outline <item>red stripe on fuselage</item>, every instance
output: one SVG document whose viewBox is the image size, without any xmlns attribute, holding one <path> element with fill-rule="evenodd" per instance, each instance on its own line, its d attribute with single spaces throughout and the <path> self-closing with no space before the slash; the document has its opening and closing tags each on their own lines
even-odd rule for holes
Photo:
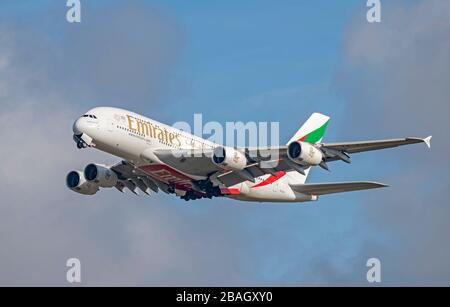
<svg viewBox="0 0 450 307">
<path fill-rule="evenodd" d="M 283 171 L 278 171 L 276 174 L 276 176 L 270 175 L 268 178 L 261 182 L 251 187 L 254 188 L 259 187 L 271 184 L 276 181 L 283 177 L 286 173 Z"/>
<path fill-rule="evenodd" d="M 236 195 L 240 194 L 240 190 L 237 188 L 222 188 L 220 189 L 222 194 L 225 195 Z"/>
</svg>

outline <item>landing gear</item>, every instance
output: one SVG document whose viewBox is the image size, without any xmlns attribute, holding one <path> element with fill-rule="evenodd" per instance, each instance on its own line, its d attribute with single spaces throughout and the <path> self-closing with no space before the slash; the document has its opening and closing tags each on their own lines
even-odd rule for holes
<svg viewBox="0 0 450 307">
<path fill-rule="evenodd" d="M 199 192 L 198 194 L 192 190 L 188 190 L 184 196 L 181 196 L 181 199 L 184 199 L 186 201 L 198 199 L 203 197 L 201 195 Z"/>
<path fill-rule="evenodd" d="M 220 188 L 218 187 L 214 187 L 211 181 L 209 180 L 200 180 L 202 181 L 197 181 L 196 183 L 201 190 L 205 192 L 206 195 L 203 197 L 209 198 L 221 196 Z"/>
<path fill-rule="evenodd" d="M 86 148 L 88 146 L 86 142 L 81 138 L 81 134 L 79 135 L 73 135 L 73 138 L 77 145 L 77 148 L 80 149 Z"/>
<path fill-rule="evenodd" d="M 206 189 L 206 197 L 211 199 L 213 197 L 217 197 L 221 196 L 220 188 L 218 187 L 211 187 Z"/>
<path fill-rule="evenodd" d="M 77 148 L 80 149 L 88 147 L 86 146 L 88 145 L 84 142 L 80 140 L 80 141 L 77 142 Z"/>
<path fill-rule="evenodd" d="M 204 198 L 212 199 L 214 197 L 218 197 L 222 196 L 221 192 L 219 187 L 214 187 L 211 185 L 213 184 L 209 185 L 204 188 L 204 192 L 200 192 L 193 190 L 192 189 L 187 191 L 185 195 L 180 197 L 180 198 L 185 200 L 186 201 L 199 199 Z"/>
</svg>

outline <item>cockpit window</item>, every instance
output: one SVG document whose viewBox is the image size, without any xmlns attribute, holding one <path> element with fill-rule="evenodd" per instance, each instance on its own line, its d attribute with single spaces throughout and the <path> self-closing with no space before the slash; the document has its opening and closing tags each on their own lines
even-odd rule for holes
<svg viewBox="0 0 450 307">
<path fill-rule="evenodd" d="M 95 119 L 96 119 L 98 118 L 94 115 L 89 114 L 85 114 L 81 117 L 87 117 Z"/>
</svg>

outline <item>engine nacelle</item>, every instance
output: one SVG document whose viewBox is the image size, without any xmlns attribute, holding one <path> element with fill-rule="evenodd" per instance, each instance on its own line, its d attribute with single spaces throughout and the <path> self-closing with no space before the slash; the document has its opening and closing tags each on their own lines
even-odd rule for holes
<svg viewBox="0 0 450 307">
<path fill-rule="evenodd" d="M 225 147 L 219 146 L 214 149 L 214 153 L 212 157 L 212 161 L 217 165 L 225 169 L 232 170 L 243 170 L 247 165 L 247 159 L 245 155 L 241 152 L 233 148 L 229 147 Z"/>
<path fill-rule="evenodd" d="M 318 165 L 322 162 L 323 156 L 322 152 L 311 144 L 306 142 L 296 141 L 289 144 L 287 152 L 288 158 L 295 163 L 307 166 L 313 166 Z"/>
<path fill-rule="evenodd" d="M 96 164 L 91 163 L 85 167 L 84 172 L 84 176 L 88 182 L 92 182 L 96 183 L 101 187 L 107 188 L 112 187 L 116 185 L 118 179 L 117 174 L 108 167 L 104 165 Z"/>
<path fill-rule="evenodd" d="M 94 182 L 90 182 L 85 179 L 83 172 L 79 171 L 72 171 L 67 174 L 66 179 L 66 184 L 68 188 L 78 193 L 86 195 L 92 195 L 96 193 L 99 189 L 99 188 L 98 184 Z"/>
</svg>

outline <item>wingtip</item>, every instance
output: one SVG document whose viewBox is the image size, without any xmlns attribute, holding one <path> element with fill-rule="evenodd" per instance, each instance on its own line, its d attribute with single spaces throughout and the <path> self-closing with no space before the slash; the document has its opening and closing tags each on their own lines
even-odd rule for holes
<svg viewBox="0 0 450 307">
<path fill-rule="evenodd" d="M 371 188 L 382 188 L 389 187 L 391 186 L 387 184 L 374 181 L 363 181 L 362 183 L 368 186 L 369 190 Z"/>
<path fill-rule="evenodd" d="M 431 149 L 431 141 L 432 135 L 431 135 L 427 137 L 423 139 L 423 140 L 429 149 L 430 147 Z"/>
<path fill-rule="evenodd" d="M 370 182 L 373 184 L 378 188 L 381 188 L 390 187 L 390 185 L 384 183 L 376 182 Z"/>
</svg>

